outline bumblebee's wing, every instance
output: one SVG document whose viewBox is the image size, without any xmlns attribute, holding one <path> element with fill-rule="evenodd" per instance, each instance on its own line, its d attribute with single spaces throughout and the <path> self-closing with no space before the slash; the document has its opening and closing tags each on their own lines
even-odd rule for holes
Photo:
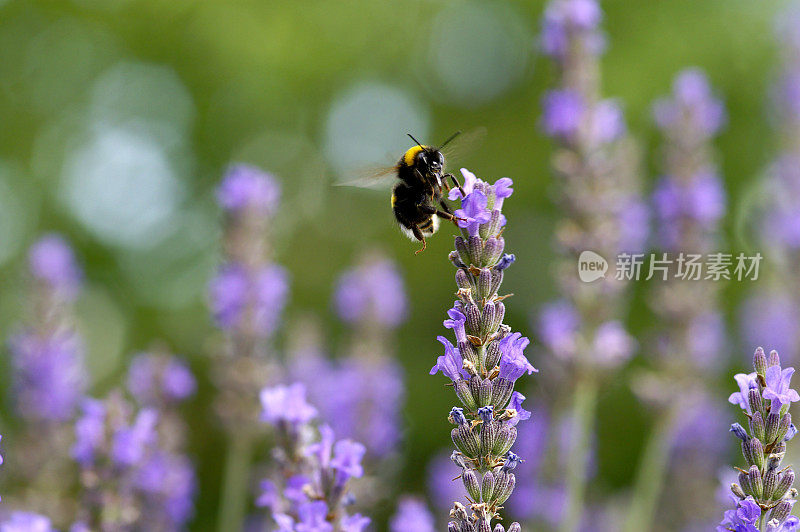
<svg viewBox="0 0 800 532">
<path fill-rule="evenodd" d="M 445 163 L 450 165 L 449 168 L 455 168 L 462 163 L 467 156 L 481 145 L 487 134 L 487 128 L 480 126 L 458 134 L 457 136 L 440 148 L 440 150 L 445 159 Z"/>
<path fill-rule="evenodd" d="M 374 189 L 378 190 L 390 188 L 397 176 L 397 166 L 388 166 L 368 169 L 358 172 L 354 179 L 347 181 L 341 181 L 334 183 L 334 186 L 350 186 L 354 187 Z"/>
</svg>

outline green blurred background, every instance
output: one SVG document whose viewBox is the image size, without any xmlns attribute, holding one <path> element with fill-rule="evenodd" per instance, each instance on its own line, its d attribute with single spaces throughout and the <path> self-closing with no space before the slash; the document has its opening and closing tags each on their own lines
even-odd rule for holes
<svg viewBox="0 0 800 532">
<path fill-rule="evenodd" d="M 320 316 L 334 346 L 343 331 L 329 308 L 334 279 L 366 250 L 380 248 L 400 262 L 410 294 L 411 317 L 401 330 L 398 350 L 408 379 L 406 463 L 400 482 L 405 491 L 424 491 L 425 462 L 448 441 L 443 428 L 435 431 L 452 402 L 449 391 L 427 373 L 440 347 L 434 340 L 453 295 L 452 267 L 445 258 L 452 244 L 447 227 L 420 257 L 392 223 L 388 194 L 331 185 L 349 179 L 360 169 L 393 162 L 407 146 L 406 131 L 435 144 L 459 129 L 485 125 L 489 137 L 465 164 L 486 180 L 510 176 L 516 193 L 507 204 L 507 247 L 519 260 L 506 278 L 510 326 L 531 336 L 531 313 L 554 295 L 552 229 L 558 216 L 548 162 L 552 147 L 538 128 L 541 94 L 553 81 L 552 68 L 534 47 L 544 2 L 486 1 L 428 1 L 102 0 L 0 0 L 0 335 L 4 338 L 22 314 L 24 251 L 41 231 L 61 231 L 72 241 L 87 272 L 87 289 L 79 304 L 82 329 L 88 339 L 94 392 L 101 393 L 118 384 L 127 357 L 158 339 L 187 357 L 201 379 L 201 393 L 191 407 L 192 447 L 201 478 L 196 529 L 215 521 L 223 439 L 206 414 L 213 394 L 208 378 L 210 338 L 215 334 L 205 306 L 206 283 L 219 259 L 219 217 L 212 190 L 230 161 L 255 163 L 279 176 L 286 196 L 277 232 L 276 259 L 291 271 L 292 287 L 287 322 L 311 311 Z M 743 0 L 603 1 L 610 47 L 603 60 L 604 93 L 622 99 L 632 134 L 641 141 L 648 184 L 658 172 L 658 141 L 650 117 L 651 100 L 668 92 L 673 76 L 685 66 L 702 66 L 729 108 L 730 120 L 717 145 L 730 199 L 725 231 L 732 251 L 750 249 L 737 230 L 744 198 L 776 149 L 767 97 L 778 59 L 771 23 L 780 3 Z M 602 391 L 598 439 L 599 473 L 591 490 L 622 491 L 629 485 L 647 427 L 646 417 L 620 374 Z M 646 283 L 638 283 L 631 326 L 636 331 L 647 329 L 649 316 L 642 301 Z M 734 325 L 735 304 L 753 284 L 726 287 L 724 308 Z M 731 370 L 745 362 L 745 354 L 732 357 Z M 725 381 L 718 392 L 726 397 L 731 386 Z M 8 389 L 8 371 L 2 371 L 2 387 Z M 8 418 L 10 401 L 4 401 L 2 415 Z"/>
</svg>

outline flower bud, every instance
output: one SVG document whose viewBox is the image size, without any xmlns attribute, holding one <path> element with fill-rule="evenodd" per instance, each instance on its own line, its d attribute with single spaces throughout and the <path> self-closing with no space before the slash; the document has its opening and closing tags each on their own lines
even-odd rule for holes
<svg viewBox="0 0 800 532">
<path fill-rule="evenodd" d="M 759 467 L 756 465 L 752 465 L 749 470 L 748 475 L 750 479 L 752 490 L 753 488 L 753 494 L 756 499 L 760 499 L 763 494 L 763 483 L 762 478 Z"/>
<path fill-rule="evenodd" d="M 785 413 L 781 418 L 776 437 L 776 440 L 783 441 L 789 430 L 791 425 L 791 414 Z"/>
<path fill-rule="evenodd" d="M 515 262 L 516 258 L 514 254 L 504 254 L 495 266 L 496 270 L 502 271 L 508 267 Z"/>
<path fill-rule="evenodd" d="M 762 397 L 757 388 L 751 387 L 748 391 L 748 402 L 751 412 L 763 412 L 763 402 Z"/>
<path fill-rule="evenodd" d="M 763 496 L 762 494 L 764 500 L 769 500 L 774 492 L 778 484 L 778 474 L 776 470 L 772 469 L 768 469 L 765 473 L 763 477 Z"/>
<path fill-rule="evenodd" d="M 498 291 L 502 283 L 503 279 L 503 271 L 494 268 L 490 271 L 492 271 L 492 277 L 491 294 L 497 294 Z"/>
<path fill-rule="evenodd" d="M 767 366 L 767 359 L 762 347 L 758 347 L 754 353 L 753 362 L 754 369 L 755 369 L 757 374 L 764 377 L 766 372 Z"/>
<path fill-rule="evenodd" d="M 771 412 L 767 416 L 766 424 L 765 429 L 765 443 L 768 444 L 773 443 L 776 439 L 779 429 L 781 420 L 781 416 L 776 412 Z"/>
<path fill-rule="evenodd" d="M 482 254 L 483 248 L 483 242 L 479 236 L 470 236 L 467 242 L 468 247 L 469 251 L 470 263 L 477 266 L 480 262 L 480 258 Z"/>
<path fill-rule="evenodd" d="M 516 468 L 516 466 L 523 460 L 519 456 L 512 452 L 508 452 L 504 463 L 502 467 L 502 471 L 510 471 Z"/>
<path fill-rule="evenodd" d="M 795 475 L 792 469 L 788 469 L 788 470 L 781 474 L 776 488 L 772 495 L 771 500 L 778 500 L 782 498 L 791 487 L 793 484 L 795 479 Z"/>
<path fill-rule="evenodd" d="M 501 422 L 495 421 L 490 421 L 488 422 L 484 422 L 481 426 L 480 432 L 481 450 L 481 454 L 484 456 L 491 454 L 496 442 Z"/>
<path fill-rule="evenodd" d="M 777 366 L 781 366 L 779 354 L 776 350 L 771 350 L 769 354 L 768 365 L 768 367 Z"/>
<path fill-rule="evenodd" d="M 461 261 L 469 266 L 470 260 L 470 255 L 468 245 L 466 240 L 461 236 L 455 236 L 455 247 L 459 254 Z"/>
<path fill-rule="evenodd" d="M 448 254 L 448 258 L 455 267 L 460 268 L 466 268 L 467 266 L 462 262 L 458 252 L 456 251 L 452 251 Z"/>
<path fill-rule="evenodd" d="M 464 269 L 458 269 L 455 275 L 455 279 L 457 287 L 461 290 L 467 290 L 471 291 L 472 287 L 470 278 L 470 274 Z"/>
<path fill-rule="evenodd" d="M 483 307 L 482 311 L 480 331 L 480 337 L 484 339 L 494 332 L 492 328 L 495 320 L 495 305 L 491 302 L 487 302 Z"/>
<path fill-rule="evenodd" d="M 473 411 L 477 408 L 477 403 L 470 389 L 469 381 L 461 379 L 454 383 L 454 387 L 456 395 L 462 403 L 468 410 Z"/>
<path fill-rule="evenodd" d="M 451 430 L 451 438 L 458 450 L 468 457 L 473 459 L 479 457 L 480 447 L 478 437 L 468 424 L 463 424 Z"/>
<path fill-rule="evenodd" d="M 749 438 L 744 428 L 738 423 L 733 423 L 729 430 L 731 432 L 738 438 L 744 442 L 747 442 L 748 438 Z"/>
<path fill-rule="evenodd" d="M 487 368 L 493 368 L 498 365 L 502 354 L 499 348 L 498 342 L 495 340 L 491 340 L 487 345 L 485 351 L 485 364 Z"/>
<path fill-rule="evenodd" d="M 502 524 L 498 523 L 497 523 L 494 528 L 493 532 L 506 532 L 505 529 Z"/>
<path fill-rule="evenodd" d="M 450 458 L 453 463 L 463 470 L 469 469 L 465 459 L 463 454 L 459 452 L 454 450 L 451 454 Z"/>
<path fill-rule="evenodd" d="M 486 406 L 478 409 L 478 415 L 484 423 L 491 423 L 493 419 L 493 406 Z"/>
<path fill-rule="evenodd" d="M 754 465 L 761 469 L 764 465 L 764 453 L 763 446 L 760 440 L 753 438 L 746 442 L 741 445 L 749 448 L 749 454 L 753 460 L 748 459 L 748 465 Z M 747 453 L 745 453 L 745 457 L 747 460 Z"/>
<path fill-rule="evenodd" d="M 506 423 L 501 423 L 500 428 L 498 431 L 495 443 L 491 453 L 496 456 L 503 456 L 511 449 L 517 437 L 517 428 Z"/>
<path fill-rule="evenodd" d="M 500 490 L 498 488 L 497 483 L 495 487 L 494 497 L 496 501 L 496 504 L 501 505 L 509 498 L 512 493 L 515 486 L 515 475 L 510 472 L 506 474 L 507 480 L 504 486 L 504 489 Z"/>
<path fill-rule="evenodd" d="M 493 385 L 491 402 L 498 410 L 503 408 L 507 405 L 514 390 L 514 383 L 502 377 L 499 377 L 493 380 Z"/>
<path fill-rule="evenodd" d="M 521 532 L 521 527 L 519 523 L 517 522 L 513 522 L 509 527 L 507 532 Z"/>
<path fill-rule="evenodd" d="M 491 502 L 493 495 L 495 484 L 495 478 L 493 473 L 490 471 L 484 474 L 481 484 L 481 500 L 484 502 Z"/>
<path fill-rule="evenodd" d="M 747 473 L 740 471 L 738 475 L 739 484 L 746 495 L 753 495 L 753 490 L 750 479 Z"/>
<path fill-rule="evenodd" d="M 765 437 L 765 424 L 762 415 L 760 411 L 755 411 L 749 421 L 750 426 L 753 437 L 763 440 Z"/>
<path fill-rule="evenodd" d="M 770 520 L 774 519 L 781 523 L 790 515 L 793 506 L 795 501 L 784 499 L 775 506 L 772 510 L 770 516 Z"/>
<path fill-rule="evenodd" d="M 470 497 L 475 501 L 479 501 L 481 496 L 481 488 L 479 484 L 476 472 L 471 469 L 465 469 L 462 474 L 462 480 L 466 490 Z"/>
<path fill-rule="evenodd" d="M 491 237 L 486 240 L 481 260 L 481 266 L 484 267 L 494 265 L 502 253 L 503 249 L 503 244 L 502 239 L 498 239 L 497 237 Z"/>
<path fill-rule="evenodd" d="M 453 407 L 449 415 L 448 420 L 452 423 L 458 425 L 462 425 L 467 423 L 467 420 L 463 412 L 463 409 L 459 407 Z"/>
<path fill-rule="evenodd" d="M 731 486 L 731 491 L 737 498 L 742 499 L 746 498 L 746 495 L 740 486 L 736 483 L 732 483 Z"/>
<path fill-rule="evenodd" d="M 491 270 L 487 268 L 482 268 L 478 276 L 478 281 L 477 285 L 478 289 L 478 298 L 482 299 L 487 300 L 491 298 Z"/>
<path fill-rule="evenodd" d="M 478 403 L 481 407 L 485 407 L 492 408 L 491 401 L 493 389 L 493 385 L 491 380 L 487 378 L 480 381 L 479 395 L 478 399 Z"/>
<path fill-rule="evenodd" d="M 469 521 L 469 514 L 466 508 L 462 503 L 458 502 L 454 502 L 453 508 L 450 511 L 450 517 L 462 521 Z"/>
<path fill-rule="evenodd" d="M 464 313 L 466 317 L 465 326 L 466 331 L 469 335 L 476 336 L 481 336 L 481 313 L 477 306 L 473 301 L 465 306 Z"/>
<path fill-rule="evenodd" d="M 775 470 L 779 468 L 785 453 L 781 452 L 782 453 L 771 453 L 767 460 L 767 470 Z"/>
<path fill-rule="evenodd" d="M 783 441 L 786 442 L 790 441 L 796 435 L 798 431 L 794 424 L 790 424 L 789 428 L 785 436 L 784 437 Z"/>
</svg>

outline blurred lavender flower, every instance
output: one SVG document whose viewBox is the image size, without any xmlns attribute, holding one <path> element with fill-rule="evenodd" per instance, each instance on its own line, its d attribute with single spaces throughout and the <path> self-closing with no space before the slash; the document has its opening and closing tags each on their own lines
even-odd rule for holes
<svg viewBox="0 0 800 532">
<path fill-rule="evenodd" d="M 718 306 L 718 293 L 723 283 L 686 279 L 687 257 L 711 252 L 719 242 L 719 225 L 726 208 L 725 192 L 713 158 L 712 139 L 726 123 L 725 106 L 714 94 L 704 72 L 693 67 L 676 75 L 670 95 L 657 100 L 653 107 L 655 120 L 664 138 L 664 175 L 656 185 L 652 198 L 656 227 L 656 246 L 672 260 L 668 279 L 659 281 L 651 291 L 649 302 L 659 324 L 654 342 L 657 368 L 649 374 L 642 372 L 633 387 L 656 411 L 655 422 L 644 452 L 638 476 L 627 522 L 627 531 L 652 524 L 661 505 L 677 527 L 706 523 L 713 510 L 700 495 L 712 488 L 711 475 L 722 462 L 725 448 L 717 444 L 709 414 L 715 408 L 715 402 L 702 391 L 706 380 L 713 377 L 725 360 L 726 332 Z M 682 383 L 685 392 L 676 398 L 674 391 L 676 383 Z M 707 475 L 697 474 L 705 468 Z M 680 437 L 692 433 L 692 438 Z"/>
<path fill-rule="evenodd" d="M 420 532 L 432 532 L 436 531 L 434 518 L 423 501 L 414 497 L 404 497 L 399 500 L 396 512 L 390 521 L 389 528 L 390 532 L 405 532 L 409 531 Z"/>
<path fill-rule="evenodd" d="M 35 302 L 33 320 L 21 331 L 10 338 L 9 344 L 14 372 L 14 385 L 17 407 L 21 415 L 27 419 L 60 422 L 69 421 L 88 381 L 83 362 L 83 344 L 72 323 L 72 311 L 68 304 L 73 301 L 79 291 L 82 274 L 74 259 L 73 252 L 60 236 L 48 235 L 36 242 L 31 248 L 29 254 L 29 264 L 33 277 L 39 282 L 31 299 Z"/>
<path fill-rule="evenodd" d="M 180 358 L 169 356 L 162 356 L 152 353 L 140 353 L 131 360 L 128 371 L 127 384 L 129 391 L 139 404 L 149 406 L 158 406 L 180 402 L 194 395 L 196 388 L 196 381 L 189 367 Z"/>
<path fill-rule="evenodd" d="M 328 421 L 337 434 L 368 442 L 369 452 L 375 456 L 382 457 L 395 450 L 400 440 L 401 410 L 405 394 L 401 369 L 395 361 L 383 359 L 374 360 L 352 357 L 342 360 L 334 361 L 314 353 L 309 353 L 294 358 L 289 371 L 292 378 L 306 384 L 311 403 L 318 406 L 320 418 Z"/>
<path fill-rule="evenodd" d="M 752 345 L 757 345 L 768 339 L 782 355 L 783 360 L 797 360 L 800 346 L 797 341 L 797 332 L 796 325 L 800 320 L 800 306 L 798 302 L 790 292 L 785 290 L 775 290 L 767 292 L 754 294 L 742 305 L 740 315 L 740 326 L 744 340 Z"/>
<path fill-rule="evenodd" d="M 0 523 L 0 532 L 56 532 L 56 530 L 52 525 L 51 520 L 45 516 L 28 512 L 16 511 L 11 513 L 9 517 Z"/>
<path fill-rule="evenodd" d="M 305 400 L 305 388 L 301 383 L 264 388 L 260 394 L 264 408 L 262 419 L 275 428 L 278 445 L 273 454 L 278 468 L 274 480 L 266 479 L 261 483 L 262 493 L 257 497 L 258 506 L 269 508 L 279 531 L 294 532 L 329 531 L 362 532 L 371 520 L 359 514 L 348 514 L 345 506 L 352 502 L 348 484 L 349 479 L 363 476 L 364 472 L 361 462 L 367 449 L 362 444 L 346 439 L 336 441 L 333 429 L 326 425 L 320 426 L 318 440 L 312 436 L 315 432 L 310 424 L 316 412 Z"/>
<path fill-rule="evenodd" d="M 217 198 L 219 203 L 227 212 L 240 214 L 248 210 L 253 210 L 260 216 L 270 217 L 274 215 L 278 207 L 281 194 L 280 187 L 270 176 L 254 166 L 238 164 L 229 168 L 224 179 L 217 190 Z"/>
<path fill-rule="evenodd" d="M 621 252 L 642 252 L 648 234 L 649 210 L 641 196 L 638 158 L 634 144 L 628 136 L 623 111 L 617 100 L 602 98 L 599 57 L 605 50 L 606 40 L 599 27 L 604 16 L 597 0 L 551 0 L 545 9 L 540 36 L 542 52 L 551 58 L 557 70 L 557 85 L 547 92 L 542 101 L 541 129 L 557 143 L 552 162 L 559 187 L 559 209 L 566 214 L 556 230 L 556 245 L 562 258 L 557 277 L 561 300 L 545 307 L 537 321 L 544 345 L 573 374 L 560 390 L 573 394 L 576 445 L 565 474 L 567 481 L 567 499 L 561 531 L 574 531 L 581 525 L 586 474 L 578 465 L 585 463 L 592 429 L 600 369 L 609 370 L 625 363 L 635 352 L 636 344 L 619 321 L 624 312 L 626 286 L 616 276 L 608 275 L 592 283 L 584 283 L 572 272 L 580 254 L 590 249 L 612 263 Z"/>
<path fill-rule="evenodd" d="M 195 489 L 194 469 L 188 459 L 164 447 L 159 436 L 159 414 L 155 409 L 145 408 L 137 411 L 119 395 L 113 394 L 103 401 L 86 397 L 82 406 L 83 414 L 75 423 L 75 442 L 71 453 L 81 468 L 82 500 L 79 516 L 87 528 L 103 530 L 142 529 L 157 531 L 181 530 L 193 514 L 193 500 Z"/>
<path fill-rule="evenodd" d="M 408 303 L 402 279 L 395 264 L 386 258 L 367 259 L 357 267 L 342 274 L 338 281 L 334 301 L 336 312 L 342 320 L 348 323 L 363 321 L 376 321 L 388 328 L 398 327 L 406 319 Z"/>
<path fill-rule="evenodd" d="M 471 183 L 472 189 L 461 201 L 461 208 L 455 214 L 465 219 L 458 222 L 463 234 L 455 239 L 456 250 L 448 256 L 456 268 L 457 299 L 443 325 L 453 331 L 456 341 L 455 347 L 445 336 L 437 337 L 446 350 L 431 370 L 432 375 L 441 371 L 453 384 L 457 396 L 463 406 L 452 409 L 448 420 L 456 426 L 450 433 L 456 449 L 451 458 L 462 470 L 461 477 L 470 501 L 471 515 L 457 499 L 450 513 L 449 530 L 472 532 L 491 530 L 492 521 L 499 518 L 499 509 L 512 493 L 516 480 L 513 471 L 522 460 L 510 450 L 517 436 L 516 423 L 531 416 L 522 406 L 523 396 L 514 390 L 515 381 L 523 375 L 537 371 L 523 353 L 529 341 L 502 323 L 505 311 L 504 296 L 498 295 L 505 269 L 515 261 L 513 255 L 504 254 L 504 240 L 500 233 L 506 221 L 501 211 L 504 200 L 513 192 L 510 179 L 504 178 L 491 185 L 478 179 Z M 512 523 L 508 531 L 519 531 L 519 523 Z M 505 531 L 503 524 L 496 524 L 494 531 Z"/>
<path fill-rule="evenodd" d="M 30 272 L 35 279 L 46 284 L 49 289 L 68 300 L 73 300 L 79 291 L 83 277 L 83 273 L 76 260 L 73 252 L 68 243 L 60 235 L 51 234 L 41 237 L 31 248 L 28 257 Z"/>
<path fill-rule="evenodd" d="M 732 425 L 730 430 L 740 441 L 747 469 L 739 469 L 738 482 L 732 483 L 730 487 L 735 508 L 725 512 L 724 517 L 717 530 L 721 532 L 729 530 L 746 530 L 759 531 L 766 524 L 766 530 L 793 532 L 800 528 L 800 520 L 790 514 L 797 497 L 797 491 L 793 486 L 795 475 L 791 466 L 781 468 L 787 444 L 797 433 L 788 410 L 791 403 L 800 400 L 796 391 L 790 388 L 790 381 L 794 368 L 781 368 L 780 357 L 776 351 L 771 351 L 768 358 L 760 346 L 755 352 L 753 359 L 754 372 L 750 374 L 740 374 L 735 377 L 740 391 L 731 395 L 730 402 L 739 405 L 747 413 L 749 431 L 737 422 Z"/>
</svg>

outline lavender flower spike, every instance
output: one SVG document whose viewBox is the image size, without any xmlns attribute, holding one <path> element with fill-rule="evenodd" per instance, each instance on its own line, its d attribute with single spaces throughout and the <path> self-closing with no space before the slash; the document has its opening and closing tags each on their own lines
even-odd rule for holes
<svg viewBox="0 0 800 532">
<path fill-rule="evenodd" d="M 780 357 L 776 351 L 772 351 L 768 359 L 760 346 L 755 353 L 753 361 L 756 377 L 748 383 L 747 406 L 749 433 L 738 423 L 733 425 L 731 430 L 740 441 L 745 467 L 739 469 L 738 481 L 730 485 L 735 508 L 726 512 L 716 531 L 748 531 L 757 532 L 761 530 L 795 532 L 800 528 L 800 519 L 789 514 L 797 498 L 797 491 L 793 486 L 795 475 L 792 466 L 780 467 L 786 452 L 787 443 L 797 433 L 788 410 L 791 403 L 797 401 L 798 393 L 790 387 L 790 378 L 795 368 L 781 368 Z M 730 402 L 738 403 L 738 397 Z"/>
<path fill-rule="evenodd" d="M 448 418 L 455 426 L 450 434 L 456 448 L 453 461 L 461 467 L 464 486 L 471 502 L 469 510 L 456 500 L 451 511 L 448 529 L 463 532 L 505 531 L 505 527 L 499 523 L 492 529 L 493 520 L 500 519 L 499 511 L 514 489 L 516 479 L 513 470 L 520 459 L 510 450 L 517 436 L 516 423 L 531 416 L 521 405 L 524 396 L 514 391 L 515 381 L 524 375 L 537 371 L 522 353 L 530 341 L 503 324 L 505 309 L 502 296 L 498 294 L 505 271 L 513 262 L 513 256 L 504 253 L 504 240 L 501 233 L 506 220 L 501 211 L 504 199 L 511 195 L 511 179 L 504 178 L 491 185 L 479 179 L 471 180 L 471 190 L 461 201 L 461 208 L 455 213 L 466 220 L 459 222 L 462 234 L 455 239 L 456 250 L 450 253 L 450 259 L 457 269 L 455 277 L 458 298 L 443 325 L 454 332 L 456 346 L 443 336 L 438 337 L 445 350 L 431 370 L 432 375 L 440 371 L 453 383 L 456 394 L 463 407 L 453 407 Z M 512 523 L 508 531 L 519 531 L 519 524 Z"/>
<path fill-rule="evenodd" d="M 268 509 L 280 532 L 362 532 L 371 520 L 359 514 L 348 514 L 346 507 L 353 499 L 349 489 L 349 480 L 363 476 L 364 471 L 361 462 L 367 449 L 360 443 L 347 439 L 336 441 L 333 430 L 327 425 L 320 426 L 318 438 L 311 438 L 315 431 L 311 423 L 316 414 L 316 409 L 305 402 L 305 387 L 298 382 L 290 385 L 264 388 L 261 394 L 263 407 L 262 420 L 275 427 L 277 444 L 274 455 L 277 468 L 272 477 L 261 482 L 262 493 L 257 497 L 257 506 Z"/>
</svg>

